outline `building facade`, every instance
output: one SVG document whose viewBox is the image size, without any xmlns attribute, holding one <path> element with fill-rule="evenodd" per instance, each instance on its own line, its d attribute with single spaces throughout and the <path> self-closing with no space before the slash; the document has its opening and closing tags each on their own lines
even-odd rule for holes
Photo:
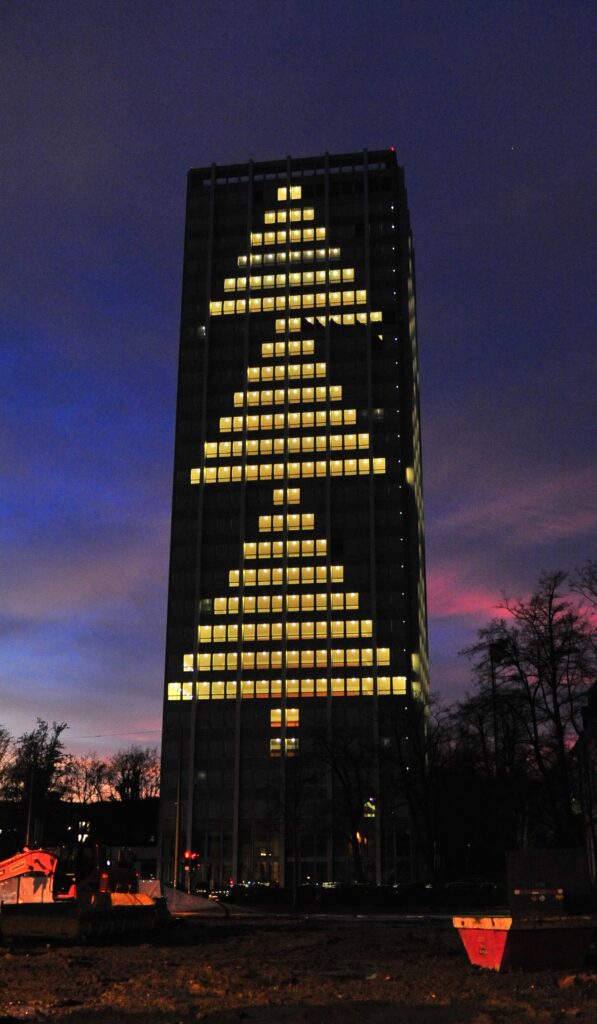
<svg viewBox="0 0 597 1024">
<path fill-rule="evenodd" d="M 387 882 L 411 876 L 415 833 L 417 754 L 408 730 L 423 722 L 427 688 L 427 644 L 414 260 L 404 179 L 393 149 L 191 170 L 188 180 L 175 454 L 162 754 L 161 849 L 163 879 L 188 884 L 184 851 L 192 851 L 194 879 L 216 887 L 230 880 L 277 883 L 365 880 Z"/>
</svg>

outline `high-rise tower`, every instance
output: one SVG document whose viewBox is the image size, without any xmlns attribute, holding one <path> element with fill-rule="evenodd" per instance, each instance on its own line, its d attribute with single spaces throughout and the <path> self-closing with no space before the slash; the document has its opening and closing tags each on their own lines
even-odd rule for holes
<svg viewBox="0 0 597 1024">
<path fill-rule="evenodd" d="M 423 721 L 427 687 L 427 648 L 414 262 L 403 174 L 391 150 L 191 170 L 188 185 L 177 413 L 164 709 L 161 844 L 163 878 L 183 880 L 184 851 L 193 851 L 204 882 L 219 885 L 228 880 L 392 880 L 410 875 L 414 845 L 413 799 L 403 797 L 419 765 L 402 737 Z"/>
</svg>

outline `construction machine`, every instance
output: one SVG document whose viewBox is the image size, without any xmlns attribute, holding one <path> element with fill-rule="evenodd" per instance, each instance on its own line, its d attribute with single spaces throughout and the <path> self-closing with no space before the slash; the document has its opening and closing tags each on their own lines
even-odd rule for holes
<svg viewBox="0 0 597 1024">
<path fill-rule="evenodd" d="M 106 848 L 96 844 L 64 845 L 57 849 L 39 849 L 24 847 L 22 851 L 5 860 L 0 862 L 0 903 L 48 902 L 69 899 L 89 901 L 95 893 L 105 892 L 134 893 L 139 887 L 136 873 L 128 862 L 120 859 L 114 865 Z"/>
<path fill-rule="evenodd" d="M 0 862 L 0 932 L 5 939 L 20 937 L 75 938 L 110 935 L 151 928 L 164 918 L 165 909 L 160 902 L 138 892 L 138 877 L 131 864 L 121 860 L 113 865 L 105 847 L 89 844 L 80 844 L 55 850 L 25 848 L 19 853 Z"/>
</svg>

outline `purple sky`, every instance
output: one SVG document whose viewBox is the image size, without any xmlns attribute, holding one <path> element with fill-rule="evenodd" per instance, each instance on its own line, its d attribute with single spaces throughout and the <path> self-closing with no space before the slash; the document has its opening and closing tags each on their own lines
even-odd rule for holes
<svg viewBox="0 0 597 1024">
<path fill-rule="evenodd" d="M 594 391 L 590 348 L 595 81 L 592 77 L 597 7 L 577 0 L 405 0 L 332 2 L 131 0 L 21 0 L 0 8 L 1 189 L 0 512 L 0 722 L 18 734 L 40 717 L 68 721 L 67 744 L 76 751 L 159 742 L 185 181 L 190 166 L 395 146 L 406 171 L 417 258 L 432 688 L 449 699 L 465 692 L 469 666 L 456 653 L 494 612 L 501 593 L 527 594 L 541 569 L 574 568 L 594 552 L 596 495 L 591 456 Z"/>
</svg>

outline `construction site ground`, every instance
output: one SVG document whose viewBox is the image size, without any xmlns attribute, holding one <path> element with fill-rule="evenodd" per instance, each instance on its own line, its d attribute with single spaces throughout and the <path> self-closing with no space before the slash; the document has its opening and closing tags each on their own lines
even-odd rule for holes
<svg viewBox="0 0 597 1024">
<path fill-rule="evenodd" d="M 209 1024 L 474 1024 L 560 1024 L 564 1021 L 597 1023 L 597 969 L 498 974 L 470 967 L 460 941 L 448 919 L 390 919 L 381 915 L 313 917 L 227 913 L 206 901 L 205 913 L 178 916 L 168 927 L 138 941 L 82 945 L 30 944 L 0 947 L 0 1024 L 28 1021 L 69 1022 L 73 1024 L 187 1024 L 198 1020 Z"/>
</svg>

